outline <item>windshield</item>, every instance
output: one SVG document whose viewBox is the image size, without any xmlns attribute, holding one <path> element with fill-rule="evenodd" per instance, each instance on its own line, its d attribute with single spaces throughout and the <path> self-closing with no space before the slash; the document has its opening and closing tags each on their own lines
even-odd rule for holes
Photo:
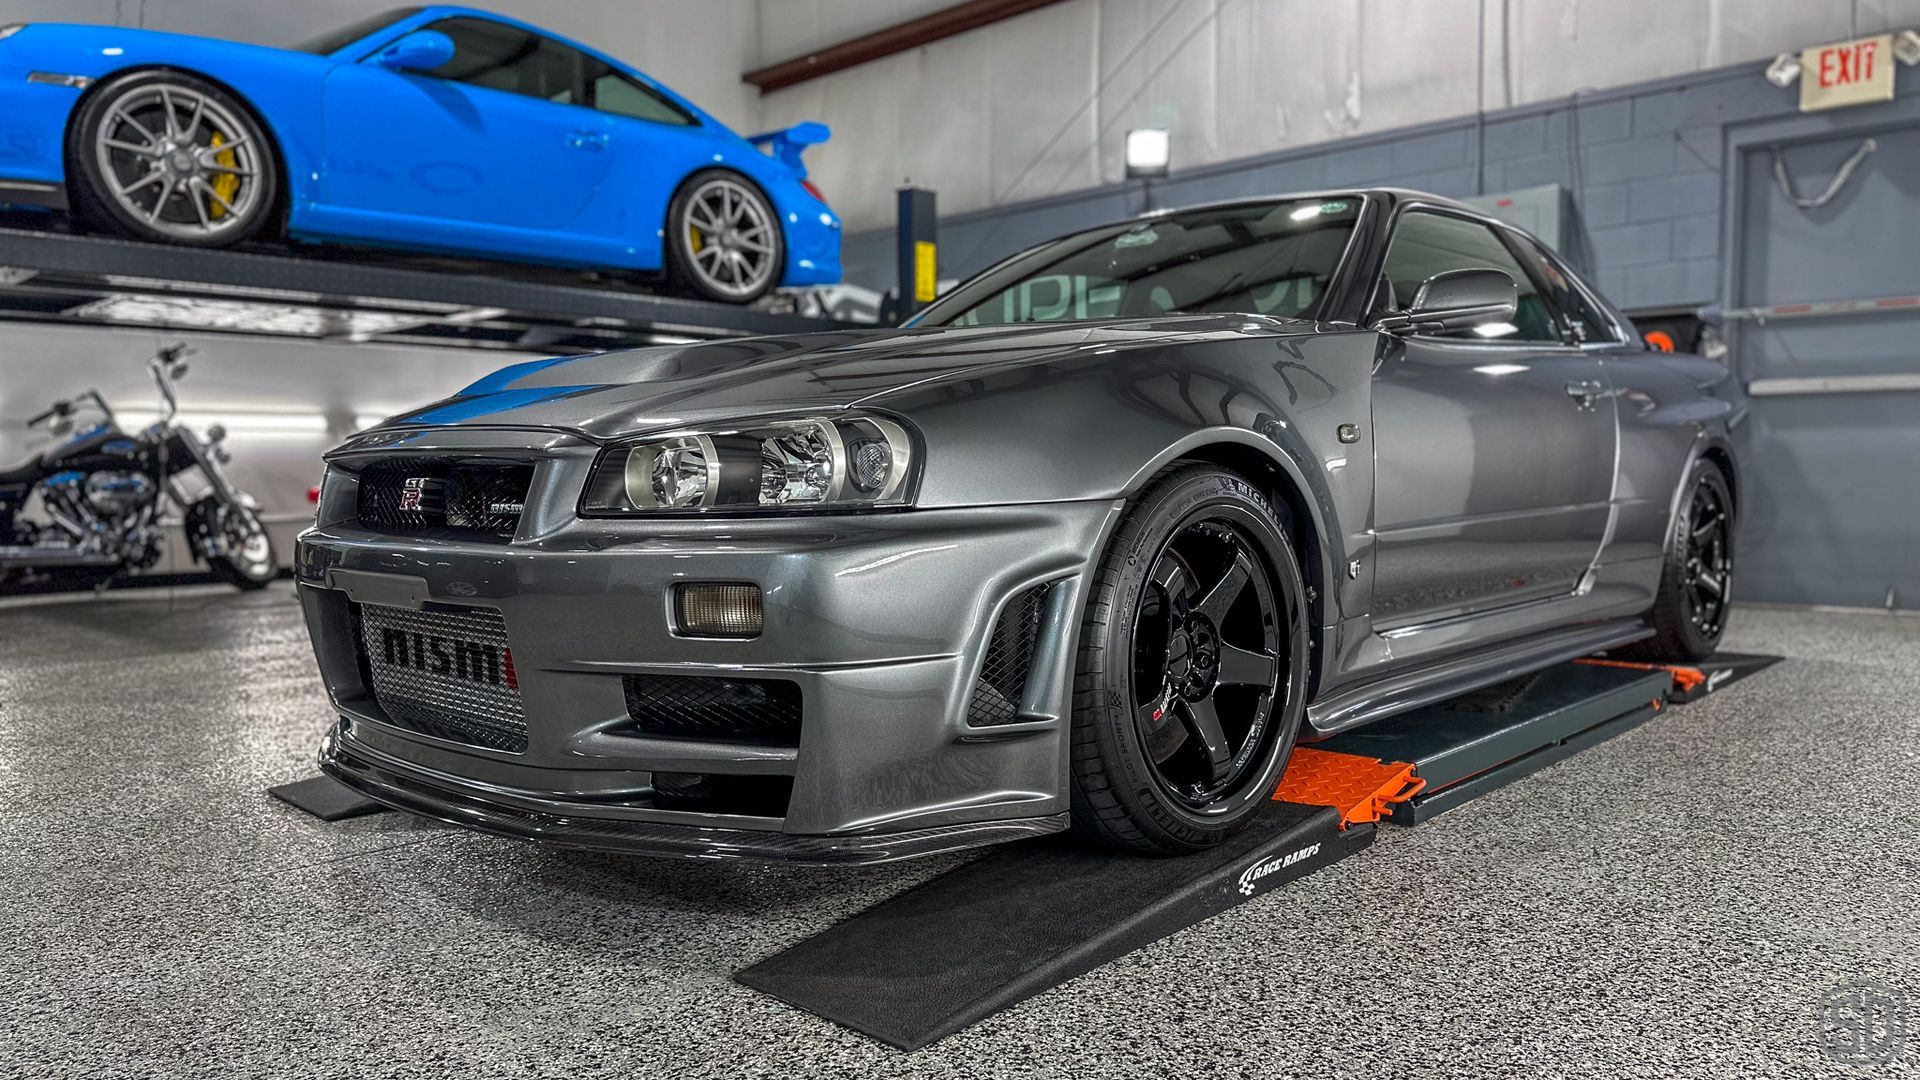
<svg viewBox="0 0 1920 1080">
<path fill-rule="evenodd" d="M 1221 207 L 1172 213 L 1071 235 L 1025 252 L 971 280 L 929 308 L 915 324 L 965 326 L 1151 316 L 1169 313 L 1236 312 L 1284 318 L 1309 317 L 1327 288 L 1351 236 L 1362 199 L 1352 196 Z"/>
<path fill-rule="evenodd" d="M 323 34 L 293 46 L 293 50 L 319 55 L 329 55 L 420 11 L 420 6 L 392 10 L 358 20 L 346 26 Z"/>
</svg>

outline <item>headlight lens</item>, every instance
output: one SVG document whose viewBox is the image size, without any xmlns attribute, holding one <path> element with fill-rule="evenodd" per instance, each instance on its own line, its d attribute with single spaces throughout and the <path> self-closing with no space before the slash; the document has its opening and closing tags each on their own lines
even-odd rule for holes
<svg viewBox="0 0 1920 1080">
<path fill-rule="evenodd" d="M 11 24 L 0 26 L 0 40 L 3 40 L 14 35 L 26 28 L 26 24 Z"/>
<path fill-rule="evenodd" d="M 586 514 L 631 514 L 653 512 L 727 512 L 900 506 L 907 504 L 913 461 L 912 440 L 900 422 L 880 417 L 857 415 L 768 421 L 734 428 L 677 433 L 612 449 L 601 457 L 581 505 Z"/>
</svg>

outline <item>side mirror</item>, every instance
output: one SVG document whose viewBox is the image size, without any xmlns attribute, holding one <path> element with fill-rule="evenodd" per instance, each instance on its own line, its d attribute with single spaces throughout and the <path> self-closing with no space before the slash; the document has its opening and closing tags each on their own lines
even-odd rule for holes
<svg viewBox="0 0 1920 1080">
<path fill-rule="evenodd" d="M 1517 311 L 1517 286 L 1508 273 L 1495 269 L 1467 269 L 1442 272 L 1426 280 L 1421 286 L 1406 311 L 1385 315 L 1376 321 L 1375 329 L 1396 334 L 1431 333 L 1512 321 Z"/>
<path fill-rule="evenodd" d="M 395 71 L 425 71 L 439 67 L 452 59 L 455 52 L 455 44 L 449 36 L 439 31 L 424 29 L 407 34 L 377 54 L 373 59 L 378 66 Z"/>
</svg>

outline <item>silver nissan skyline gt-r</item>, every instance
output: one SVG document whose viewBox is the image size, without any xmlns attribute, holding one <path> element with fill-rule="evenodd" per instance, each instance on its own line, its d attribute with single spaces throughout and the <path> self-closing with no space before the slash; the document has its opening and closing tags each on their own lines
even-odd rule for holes
<svg viewBox="0 0 1920 1080">
<path fill-rule="evenodd" d="M 622 852 L 853 863 L 901 858 L 1074 828 L 1096 843 L 1173 854 L 1218 844 L 1267 802 L 1296 744 L 1602 649 L 1681 661 L 1713 651 L 1728 607 L 1737 483 L 1714 362 L 1648 350 L 1626 319 L 1533 237 L 1455 203 L 1407 191 L 1365 190 L 1244 201 L 1174 211 L 1077 233 L 1021 252 L 959 287 L 904 327 L 670 346 L 520 364 L 354 438 L 330 454 L 316 522 L 298 547 L 299 593 L 337 719 L 320 753 L 324 771 L 383 804 L 491 833 Z"/>
</svg>

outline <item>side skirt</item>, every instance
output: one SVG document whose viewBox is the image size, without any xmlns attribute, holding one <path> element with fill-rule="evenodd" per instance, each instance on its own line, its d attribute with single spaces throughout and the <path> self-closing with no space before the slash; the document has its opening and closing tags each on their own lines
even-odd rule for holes
<svg viewBox="0 0 1920 1080">
<path fill-rule="evenodd" d="M 1557 664 L 1652 636 L 1652 630 L 1636 617 L 1571 627 L 1389 675 L 1337 691 L 1309 705 L 1303 738 L 1312 740 L 1517 677 Z"/>
</svg>

